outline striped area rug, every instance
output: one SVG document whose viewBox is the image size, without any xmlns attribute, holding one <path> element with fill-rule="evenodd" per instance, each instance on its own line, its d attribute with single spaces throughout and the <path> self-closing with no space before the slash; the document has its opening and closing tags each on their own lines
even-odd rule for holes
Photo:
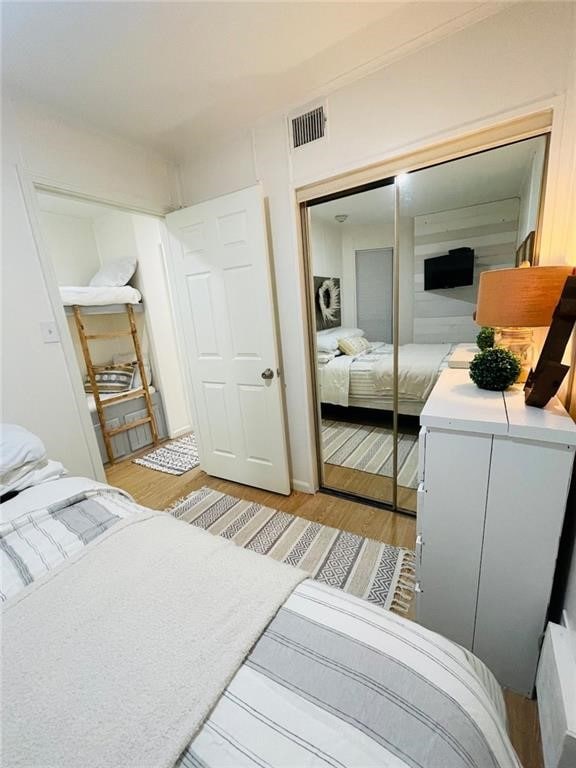
<svg viewBox="0 0 576 768">
<path fill-rule="evenodd" d="M 327 463 L 389 477 L 393 476 L 393 433 L 391 429 L 322 419 L 323 460 Z M 418 436 L 399 433 L 398 448 L 398 461 L 399 465 L 398 484 L 404 487 L 414 489 L 418 487 L 417 473 L 418 469 Z"/>
<path fill-rule="evenodd" d="M 133 463 L 161 472 L 174 475 L 180 475 L 198 466 L 200 462 L 198 455 L 195 435 L 191 433 L 181 438 L 172 440 L 134 460 Z"/>
<path fill-rule="evenodd" d="M 324 525 L 252 502 L 243 500 L 204 487 L 173 504 L 167 511 L 177 518 L 215 534 L 233 540 L 237 545 L 307 571 L 315 580 L 338 588 L 398 613 L 407 613 L 413 596 L 415 555 L 412 550 L 397 547 Z"/>
</svg>

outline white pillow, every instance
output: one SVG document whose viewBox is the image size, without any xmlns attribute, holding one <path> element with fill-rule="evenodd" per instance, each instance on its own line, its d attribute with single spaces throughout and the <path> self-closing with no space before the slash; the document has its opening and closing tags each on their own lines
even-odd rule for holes
<svg viewBox="0 0 576 768">
<path fill-rule="evenodd" d="M 130 386 L 131 389 L 137 389 L 142 387 L 140 372 L 136 357 L 134 353 L 120 353 L 113 356 L 113 364 L 118 365 L 131 364 L 133 367 L 133 374 Z M 150 363 L 147 356 L 143 354 L 143 362 L 148 386 L 151 386 L 152 382 L 152 372 Z"/>
<path fill-rule="evenodd" d="M 338 338 L 335 336 L 321 336 L 319 333 L 317 336 L 317 351 L 325 353 L 335 352 L 338 348 Z"/>
<path fill-rule="evenodd" d="M 364 337 L 365 333 L 362 329 L 356 328 L 345 328 L 341 327 L 336 329 L 338 339 L 341 339 L 357 337 Z"/>
<path fill-rule="evenodd" d="M 0 477 L 18 470 L 26 465 L 33 466 L 46 458 L 46 451 L 44 445 L 40 439 L 23 427 L 13 424 L 0 424 Z"/>
<path fill-rule="evenodd" d="M 365 332 L 361 329 L 357 328 L 351 328 L 336 326 L 337 327 L 328 328 L 317 332 L 317 336 L 322 337 L 335 336 L 338 338 L 345 338 L 365 336 Z"/>
<path fill-rule="evenodd" d="M 321 352 L 332 352 L 337 350 L 340 339 L 359 337 L 363 337 L 365 335 L 363 330 L 358 328 L 354 328 L 334 327 L 336 328 L 327 329 L 317 332 L 317 350 Z"/>
<path fill-rule="evenodd" d="M 105 264 L 93 277 L 88 284 L 92 287 L 121 287 L 126 285 L 135 273 L 137 265 L 137 261 L 132 258 L 125 258 Z"/>
<path fill-rule="evenodd" d="M 17 470 L 2 475 L 0 485 L 0 494 L 4 494 L 10 491 L 21 491 L 33 486 L 52 480 L 59 478 L 67 473 L 63 465 L 60 462 L 44 459 L 38 462 L 25 465 Z"/>
<path fill-rule="evenodd" d="M 371 349 L 371 345 L 365 337 L 358 336 L 354 337 L 343 338 L 339 340 L 339 348 L 344 355 L 357 355 L 370 349 Z"/>
</svg>

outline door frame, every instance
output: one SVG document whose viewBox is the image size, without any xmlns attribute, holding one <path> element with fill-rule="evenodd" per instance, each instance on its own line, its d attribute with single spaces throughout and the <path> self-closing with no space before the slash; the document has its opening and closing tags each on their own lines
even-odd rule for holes
<svg viewBox="0 0 576 768">
<path fill-rule="evenodd" d="M 17 174 L 25 206 L 48 296 L 63 352 L 66 368 L 73 394 L 75 407 L 89 455 L 95 479 L 106 483 L 106 476 L 94 429 L 86 403 L 84 388 L 69 330 L 68 321 L 60 297 L 57 280 L 52 260 L 46 245 L 40 221 L 39 191 L 85 202 L 90 202 L 108 207 L 115 210 L 158 217 L 163 220 L 168 210 L 141 207 L 121 201 L 105 198 L 68 187 L 64 184 L 42 178 L 18 163 L 16 167 Z"/>
<path fill-rule="evenodd" d="M 552 131 L 555 108 L 548 106 L 542 109 L 469 132 L 463 133 L 456 137 L 420 147 L 409 152 L 394 155 L 377 163 L 361 167 L 294 188 L 293 197 L 298 225 L 298 261 L 302 277 L 305 335 L 305 355 L 307 387 L 311 395 L 308 409 L 308 418 L 316 461 L 314 467 L 321 490 L 350 499 L 350 494 L 323 487 L 324 475 L 321 448 L 320 392 L 316 366 L 317 352 L 316 348 L 312 260 L 311 256 L 309 207 L 312 202 L 317 204 L 381 186 L 386 179 L 396 180 L 404 174 L 441 164 L 538 136 L 545 136 L 547 141 L 535 243 L 535 253 L 538 260 L 541 245 L 544 205 L 549 179 Z M 398 367 L 398 319 L 399 315 L 398 286 L 394 285 L 393 305 L 394 375 L 396 379 Z M 397 229 L 399 184 L 395 183 L 395 207 L 394 280 L 398 279 L 399 234 Z M 394 496 L 392 504 L 353 496 L 356 500 L 386 509 L 413 514 L 397 508 L 397 482 L 393 483 Z M 396 436 L 398 423 L 398 393 L 395 387 L 393 423 Z M 397 442 L 395 438 L 393 459 L 394 473 L 397 476 Z"/>
</svg>

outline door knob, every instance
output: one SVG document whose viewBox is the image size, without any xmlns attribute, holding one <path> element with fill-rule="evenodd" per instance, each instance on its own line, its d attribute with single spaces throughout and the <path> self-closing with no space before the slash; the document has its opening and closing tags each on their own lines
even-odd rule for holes
<svg viewBox="0 0 576 768">
<path fill-rule="evenodd" d="M 261 377 L 266 380 L 270 380 L 274 377 L 274 373 L 272 369 L 268 368 L 261 373 Z"/>
</svg>

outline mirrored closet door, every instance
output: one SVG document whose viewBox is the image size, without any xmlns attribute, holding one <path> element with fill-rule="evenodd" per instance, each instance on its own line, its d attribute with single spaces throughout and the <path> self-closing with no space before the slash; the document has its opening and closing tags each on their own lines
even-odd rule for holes
<svg viewBox="0 0 576 768">
<path fill-rule="evenodd" d="M 377 188 L 309 206 L 309 259 L 313 284 L 313 322 L 315 339 L 321 463 L 323 486 L 350 494 L 391 504 L 394 500 L 394 409 L 393 332 L 395 212 L 395 189 L 393 180 Z M 375 386 L 374 370 L 380 370 L 381 388 Z"/>
<path fill-rule="evenodd" d="M 375 188 L 309 204 L 307 214 L 313 339 L 315 346 L 318 401 L 320 467 L 323 487 L 390 505 L 402 511 L 415 513 L 418 481 L 418 450 L 419 416 L 445 367 L 467 367 L 477 349 L 475 342 L 479 329 L 473 319 L 481 271 L 537 263 L 538 233 L 548 138 L 539 136 L 398 176 Z"/>
</svg>

